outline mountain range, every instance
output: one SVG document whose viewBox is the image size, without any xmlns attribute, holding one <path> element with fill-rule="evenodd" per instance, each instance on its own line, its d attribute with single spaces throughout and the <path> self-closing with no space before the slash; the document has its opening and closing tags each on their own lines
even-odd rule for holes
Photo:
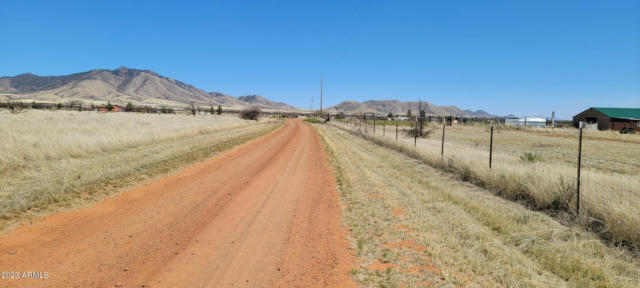
<svg viewBox="0 0 640 288">
<path fill-rule="evenodd" d="M 135 105 L 149 105 L 156 106 L 163 105 L 177 107 L 193 104 L 206 106 L 217 105 L 240 108 L 250 106 L 264 109 L 285 110 L 291 110 L 296 108 L 283 103 L 271 101 L 258 95 L 235 97 L 218 92 L 208 92 L 177 80 L 163 76 L 149 70 L 140 70 L 121 67 L 115 70 L 96 69 L 90 71 L 61 76 L 40 76 L 29 73 L 19 75 L 12 77 L 0 77 L 0 97 L 32 101 L 55 102 L 81 101 L 87 103 L 100 103 L 111 102 L 123 105 L 129 102 Z"/>
<path fill-rule="evenodd" d="M 28 73 L 10 77 L 0 77 L 0 100 L 7 99 L 55 103 L 66 103 L 72 101 L 80 101 L 84 103 L 104 104 L 108 102 L 123 105 L 129 102 L 135 105 L 182 107 L 193 104 L 200 106 L 210 106 L 221 105 L 233 109 L 241 109 L 247 107 L 257 107 L 268 110 L 291 111 L 301 111 L 303 110 L 280 102 L 271 101 L 258 95 L 251 95 L 236 97 L 218 92 L 208 92 L 177 80 L 163 76 L 149 70 L 141 70 L 122 67 L 115 70 L 96 69 L 90 71 L 60 76 L 40 76 Z M 419 102 L 405 102 L 397 100 L 372 100 L 363 102 L 345 101 L 337 105 L 324 109 L 329 112 L 398 114 L 403 115 L 411 108 L 413 114 L 418 114 Z M 437 106 L 427 102 L 420 103 L 428 115 L 460 115 L 476 117 L 490 117 L 490 114 L 482 110 L 463 110 L 455 106 Z"/>
<path fill-rule="evenodd" d="M 421 102 L 413 101 L 406 102 L 397 100 L 372 100 L 363 102 L 351 101 L 345 101 L 332 107 L 325 109 L 330 112 L 361 113 L 380 113 L 385 114 L 390 113 L 402 115 L 406 115 L 410 109 L 413 115 L 417 115 L 420 107 L 424 110 L 427 115 L 456 116 L 487 117 L 492 117 L 492 115 L 483 110 L 478 110 L 474 111 L 470 110 L 463 110 L 455 106 L 437 106 L 428 102 L 424 101 Z"/>
</svg>

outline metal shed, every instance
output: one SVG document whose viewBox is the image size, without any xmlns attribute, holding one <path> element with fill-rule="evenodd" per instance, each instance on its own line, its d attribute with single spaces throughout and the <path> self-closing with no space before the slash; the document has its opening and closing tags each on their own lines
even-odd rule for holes
<svg viewBox="0 0 640 288">
<path fill-rule="evenodd" d="M 640 108 L 615 108 L 595 107 L 591 107 L 573 117 L 573 126 L 578 127 L 580 121 L 584 121 L 588 126 L 591 125 L 596 127 L 600 130 L 605 130 L 609 129 L 616 130 L 620 130 L 626 127 L 632 128 L 637 131 L 640 131 Z"/>
<path fill-rule="evenodd" d="M 547 122 L 546 118 L 540 117 L 534 117 L 526 116 L 521 118 L 513 117 L 506 117 L 505 120 L 505 125 L 514 126 L 522 126 L 541 127 L 545 127 Z"/>
</svg>

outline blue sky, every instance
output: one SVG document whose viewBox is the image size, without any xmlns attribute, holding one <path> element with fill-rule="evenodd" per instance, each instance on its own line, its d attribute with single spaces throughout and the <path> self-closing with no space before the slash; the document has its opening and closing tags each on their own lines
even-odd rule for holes
<svg viewBox="0 0 640 288">
<path fill-rule="evenodd" d="M 589 106 L 640 107 L 640 1 L 523 1 L 333 1 L 134 1 L 4 1 L 0 10 L 0 75 L 14 75 L 30 72 L 40 75 L 60 75 L 100 68 L 114 69 L 120 66 L 151 70 L 209 91 L 218 91 L 236 96 L 254 94 L 308 109 L 312 95 L 318 98 L 320 72 L 325 76 L 325 107 L 347 100 L 362 101 L 372 99 L 426 100 L 438 105 L 455 105 L 465 109 L 483 109 L 495 114 L 548 115 L 554 109 L 560 116 L 568 117 Z"/>
</svg>

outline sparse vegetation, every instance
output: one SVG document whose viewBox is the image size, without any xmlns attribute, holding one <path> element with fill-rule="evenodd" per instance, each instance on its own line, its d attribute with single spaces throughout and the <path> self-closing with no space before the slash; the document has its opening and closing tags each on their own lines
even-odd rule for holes
<svg viewBox="0 0 640 288">
<path fill-rule="evenodd" d="M 124 113 L 79 113 L 75 111 L 53 112 L 35 110 L 14 116 L 0 110 L 0 136 L 0 212 L 0 230 L 6 226 L 8 220 L 15 219 L 27 213 L 35 215 L 84 202 L 97 200 L 106 194 L 115 192 L 120 188 L 140 181 L 144 178 L 169 172 L 186 164 L 202 160 L 236 145 L 265 134 L 278 126 L 278 121 L 249 122 L 233 117 L 200 117 L 194 119 L 179 115 Z M 73 129 L 68 128 L 73 122 Z"/>
</svg>

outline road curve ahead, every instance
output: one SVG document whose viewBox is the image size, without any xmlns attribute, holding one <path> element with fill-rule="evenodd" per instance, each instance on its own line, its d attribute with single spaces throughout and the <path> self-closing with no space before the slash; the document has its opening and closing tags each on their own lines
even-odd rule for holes
<svg viewBox="0 0 640 288">
<path fill-rule="evenodd" d="M 85 209 L 53 215 L 31 225 L 24 225 L 0 238 L 0 271 L 29 272 L 47 272 L 48 279 L 0 279 L 1 287 L 356 287 L 348 275 L 354 259 L 348 248 L 345 231 L 341 226 L 341 210 L 337 192 L 321 139 L 309 125 L 299 120 L 289 120 L 284 126 L 268 135 L 171 176 L 153 182 L 141 188 L 126 192 Z"/>
</svg>

